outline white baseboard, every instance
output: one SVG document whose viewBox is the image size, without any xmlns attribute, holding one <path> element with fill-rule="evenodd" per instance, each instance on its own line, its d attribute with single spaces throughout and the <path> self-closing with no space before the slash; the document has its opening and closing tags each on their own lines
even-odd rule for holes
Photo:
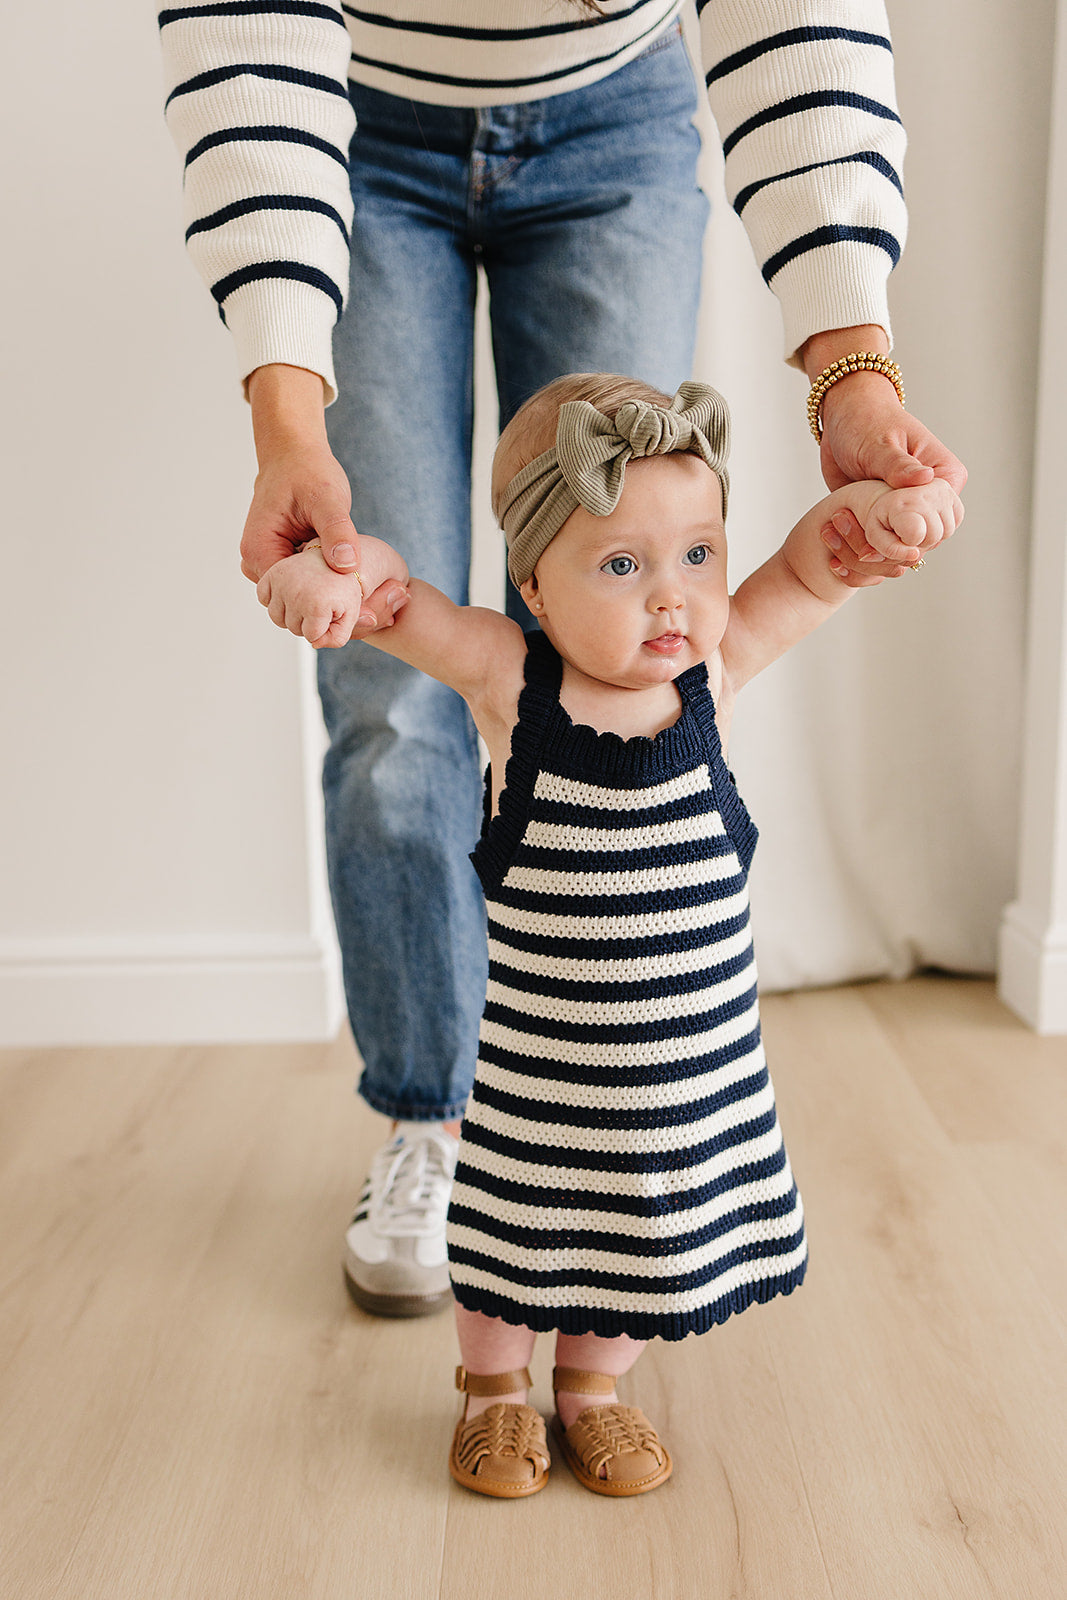
<svg viewBox="0 0 1067 1600">
<path fill-rule="evenodd" d="M 1032 926 L 1019 904 L 1012 904 L 1005 912 L 1001 923 L 998 986 L 1002 1000 L 1040 1034 L 1067 1034 L 1067 925 L 1060 924 L 1038 928 Z"/>
<path fill-rule="evenodd" d="M 108 940 L 38 941 L 0 948 L 0 1047 L 329 1040 L 337 1035 L 344 1013 L 336 950 L 327 939 L 308 938 L 243 938 L 224 943 L 137 940 L 136 944 Z"/>
</svg>

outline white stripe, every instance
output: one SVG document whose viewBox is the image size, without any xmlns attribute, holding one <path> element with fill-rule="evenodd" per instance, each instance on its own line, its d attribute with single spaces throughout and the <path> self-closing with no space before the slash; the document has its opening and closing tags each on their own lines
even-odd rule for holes
<svg viewBox="0 0 1067 1600">
<path fill-rule="evenodd" d="M 600 1129 L 564 1124 L 543 1124 L 473 1102 L 466 1113 L 465 1122 L 472 1126 L 478 1126 L 516 1143 L 529 1144 L 533 1129 L 544 1142 L 575 1152 L 575 1164 L 580 1166 L 582 1153 L 622 1154 L 659 1157 L 681 1148 L 683 1152 L 774 1110 L 773 1091 L 768 1081 L 762 1087 L 746 1097 L 694 1122 L 649 1129 Z M 497 1169 L 504 1176 L 512 1176 L 506 1169 L 511 1164 L 521 1169 L 525 1181 L 533 1163 L 519 1162 L 509 1163 L 507 1157 L 497 1156 Z M 585 1187 L 573 1173 L 568 1182 L 573 1186 Z"/>
<path fill-rule="evenodd" d="M 522 907 L 509 907 L 496 902 L 487 903 L 490 922 L 523 934 L 546 938 L 600 940 L 636 940 L 714 927 L 716 923 L 733 919 L 743 914 L 748 908 L 747 888 L 743 886 L 734 894 L 702 904 L 657 913 L 647 912 L 615 916 L 561 915 L 529 911 Z M 713 953 L 715 945 L 710 941 L 706 948 Z M 712 955 L 701 964 L 714 964 Z"/>
<path fill-rule="evenodd" d="M 585 827 L 534 820 L 528 824 L 523 843 L 530 848 L 576 852 L 621 852 L 650 849 L 725 836 L 726 830 L 718 811 L 710 811 L 636 828 L 617 829 Z"/>
<path fill-rule="evenodd" d="M 649 809 L 710 790 L 711 785 L 708 767 L 705 763 L 662 784 L 638 788 L 615 789 L 572 780 L 550 772 L 539 772 L 534 787 L 535 799 L 581 807 L 619 811 Z"/>
<path fill-rule="evenodd" d="M 621 1089 L 615 1084 L 587 1084 L 545 1079 L 543 1075 L 522 1073 L 481 1059 L 478 1064 L 477 1081 L 501 1092 L 523 1096 L 533 1101 L 547 1099 L 561 1107 L 613 1109 L 624 1092 L 627 1108 L 646 1110 L 686 1105 L 726 1089 L 759 1071 L 765 1064 L 761 1044 L 732 1062 L 671 1082 L 654 1082 Z"/>
<path fill-rule="evenodd" d="M 774 1158 L 782 1146 L 781 1130 L 776 1122 L 771 1128 L 749 1140 L 716 1153 L 703 1162 L 662 1171 L 628 1172 L 595 1171 L 570 1164 L 563 1167 L 513 1160 L 464 1142 L 461 1159 L 473 1170 L 519 1184 L 531 1191 L 531 1205 L 536 1203 L 535 1196 L 545 1191 L 580 1192 L 590 1195 L 604 1194 L 640 1199 L 650 1196 L 684 1196 L 715 1182 L 726 1174 Z"/>
<path fill-rule="evenodd" d="M 505 889 L 552 896 L 565 894 L 571 897 L 620 896 L 668 892 L 675 889 L 698 887 L 736 877 L 741 869 L 733 851 L 726 855 L 648 868 L 585 873 L 578 869 L 558 870 L 533 867 L 511 867 L 502 882 Z"/>
<path fill-rule="evenodd" d="M 734 1290 L 769 1279 L 787 1276 L 800 1267 L 807 1254 L 806 1242 L 802 1241 L 794 1251 L 766 1262 L 739 1263 L 707 1285 L 678 1294 L 635 1292 L 626 1288 L 538 1287 L 512 1285 L 481 1269 L 464 1264 L 451 1264 L 450 1269 L 453 1280 L 533 1308 L 601 1308 L 622 1313 L 634 1312 L 664 1315 L 683 1315 L 725 1298 Z"/>
<path fill-rule="evenodd" d="M 789 1193 L 793 1183 L 793 1175 L 787 1163 L 780 1172 L 758 1181 L 741 1185 L 691 1208 L 655 1215 L 632 1215 L 603 1210 L 582 1211 L 572 1206 L 552 1206 L 548 1197 L 517 1202 L 504 1199 L 458 1179 L 453 1188 L 453 1203 L 509 1226 L 550 1230 L 567 1229 L 616 1234 L 642 1239 L 668 1239 L 711 1225 L 732 1211 L 750 1205 L 778 1200 Z"/>
<path fill-rule="evenodd" d="M 653 979 L 678 976 L 725 964 L 751 948 L 751 932 L 747 923 L 736 932 L 710 945 L 698 945 L 657 955 L 629 958 L 575 959 L 517 950 L 497 939 L 490 938 L 488 948 L 490 962 L 538 977 L 608 984 L 630 985 Z M 755 982 L 754 955 L 745 968 Z"/>
<path fill-rule="evenodd" d="M 504 1265 L 541 1271 L 559 1271 L 571 1267 L 624 1278 L 630 1275 L 667 1278 L 679 1274 L 698 1271 L 725 1257 L 732 1251 L 752 1241 L 789 1241 L 799 1230 L 802 1221 L 799 1205 L 785 1215 L 757 1223 L 740 1223 L 726 1233 L 689 1250 L 662 1254 L 632 1254 L 626 1251 L 624 1239 L 620 1239 L 620 1250 L 552 1248 L 532 1248 L 489 1236 L 473 1226 L 450 1224 L 447 1230 L 448 1249 L 465 1248 L 487 1255 Z M 765 1276 L 768 1262 L 772 1258 L 763 1257 Z"/>
<path fill-rule="evenodd" d="M 481 1041 L 534 1061 L 544 1059 L 584 1066 L 593 1066 L 608 1061 L 610 1065 L 645 1068 L 701 1057 L 735 1042 L 752 1030 L 755 1012 L 746 1010 L 740 1017 L 725 1019 L 713 1028 L 695 1034 L 639 1043 L 627 1043 L 609 1047 L 597 1042 L 587 1043 L 555 1039 L 549 1035 L 536 1035 L 483 1019 L 480 1035 Z"/>
<path fill-rule="evenodd" d="M 570 1023 L 598 1026 L 631 1026 L 695 1015 L 719 1008 L 753 988 L 753 975 L 750 967 L 717 984 L 685 993 L 671 994 L 639 1001 L 621 1000 L 590 1001 L 562 999 L 515 990 L 491 978 L 487 987 L 487 1001 L 507 1007 L 525 1016 L 544 1019 L 553 1023 Z M 748 1009 L 755 1012 L 754 999 Z"/>
</svg>

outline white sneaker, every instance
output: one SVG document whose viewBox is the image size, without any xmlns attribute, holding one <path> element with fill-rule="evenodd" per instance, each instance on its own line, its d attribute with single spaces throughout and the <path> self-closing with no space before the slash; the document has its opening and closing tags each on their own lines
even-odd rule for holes
<svg viewBox="0 0 1067 1600">
<path fill-rule="evenodd" d="M 400 1122 L 389 1142 L 375 1154 L 356 1213 L 346 1233 L 344 1267 L 348 1290 L 360 1308 L 379 1315 L 409 1317 L 438 1312 L 451 1302 L 445 1235 L 445 1225 L 459 1143 L 438 1124 Z"/>
</svg>

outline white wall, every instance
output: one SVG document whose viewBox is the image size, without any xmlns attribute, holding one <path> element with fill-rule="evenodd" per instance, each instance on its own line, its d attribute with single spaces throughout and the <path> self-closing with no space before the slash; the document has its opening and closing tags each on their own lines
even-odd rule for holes
<svg viewBox="0 0 1067 1600">
<path fill-rule="evenodd" d="M 254 464 L 227 337 L 180 244 L 178 162 L 163 125 L 154 12 L 103 0 L 94 8 L 65 4 L 18 8 L 7 28 L 12 60 L 49 66 L 17 74 L 4 99 L 5 149 L 20 151 L 6 206 L 11 241 L 2 261 L 9 334 L 3 400 L 6 665 L 1 688 L 7 775 L 0 806 L 0 1043 L 329 1035 L 340 1017 L 319 850 L 315 766 L 319 724 L 308 699 L 307 659 L 265 621 L 235 559 Z M 902 106 L 911 137 L 907 179 L 913 235 L 893 288 L 897 343 L 913 405 L 972 466 L 967 526 L 956 551 L 887 595 L 876 627 L 844 621 L 803 648 L 787 689 L 760 685 L 733 754 L 761 818 L 778 808 L 796 756 L 840 727 L 862 746 L 866 727 L 908 743 L 915 718 L 932 717 L 945 771 L 922 770 L 913 756 L 838 818 L 892 864 L 941 804 L 957 807 L 902 915 L 941 919 L 933 943 L 965 971 L 992 967 L 999 908 L 1012 896 L 1028 518 L 1052 6 L 890 0 Z M 740 225 L 720 208 L 711 245 L 720 270 L 706 307 L 699 369 L 732 394 L 738 430 L 733 527 L 743 565 L 820 490 L 798 377 L 780 366 L 777 309 L 750 265 Z M 823 981 L 822 963 L 847 958 L 858 971 L 892 970 L 901 949 L 899 930 L 873 931 L 864 949 L 797 955 L 796 841 L 766 826 L 758 871 L 788 889 L 779 907 L 764 888 L 760 956 L 765 982 Z M 813 784 L 790 807 L 795 823 L 835 800 Z M 894 651 L 895 617 L 924 642 Z M 770 472 L 763 445 L 770 417 L 781 442 Z M 952 718 L 929 711 L 932 680 Z M 771 769 L 760 752 L 771 744 L 786 759 Z M 493 419 L 481 413 L 482 459 Z"/>
<path fill-rule="evenodd" d="M 5 150 L 20 152 L 6 206 L 4 416 L 5 668 L 0 688 L 7 775 L 0 804 L 0 1037 L 4 1042 L 251 1037 L 331 1031 L 338 1017 L 318 862 L 309 842 L 315 800 L 302 750 L 305 663 L 289 638 L 271 629 L 237 567 L 237 544 L 255 464 L 228 337 L 181 246 L 179 163 L 163 123 L 155 13 L 109 1 L 90 7 L 68 4 L 17 8 L 10 60 L 27 64 L 4 93 Z"/>
</svg>

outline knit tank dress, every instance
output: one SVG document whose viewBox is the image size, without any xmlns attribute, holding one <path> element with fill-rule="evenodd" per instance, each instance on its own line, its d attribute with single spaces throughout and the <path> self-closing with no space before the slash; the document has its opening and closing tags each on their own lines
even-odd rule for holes
<svg viewBox="0 0 1067 1600">
<path fill-rule="evenodd" d="M 499 815 L 486 818 L 474 861 L 488 905 L 489 979 L 474 1087 L 464 1120 L 447 1230 L 454 1297 L 465 1307 L 539 1330 L 673 1340 L 704 1331 L 751 1304 L 791 1291 L 803 1280 L 807 1257 L 802 1206 L 783 1143 L 761 1041 L 746 878 L 757 834 L 724 762 L 703 663 L 676 678 L 683 705 L 679 720 L 654 738 L 625 739 L 573 724 L 560 704 L 561 660 L 544 634 L 532 633 Z"/>
</svg>

